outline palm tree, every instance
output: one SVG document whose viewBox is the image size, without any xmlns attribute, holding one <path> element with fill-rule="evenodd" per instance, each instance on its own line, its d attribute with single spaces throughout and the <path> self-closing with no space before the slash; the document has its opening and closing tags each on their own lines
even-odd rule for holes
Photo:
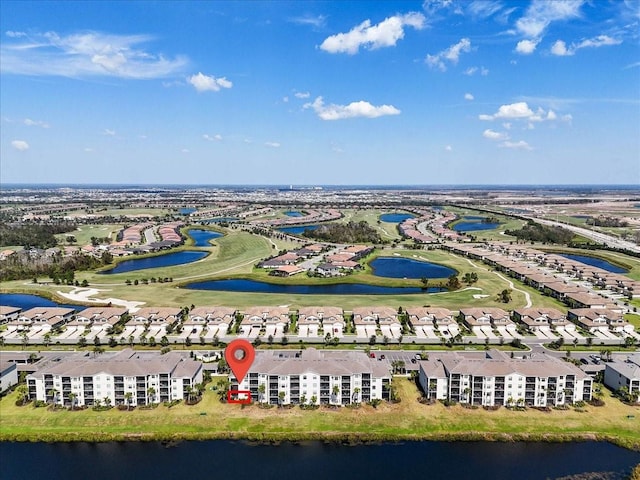
<svg viewBox="0 0 640 480">
<path fill-rule="evenodd" d="M 314 395 L 312 396 L 310 401 L 311 405 L 316 405 L 317 403 L 317 397 L 318 396 Z"/>
<path fill-rule="evenodd" d="M 259 398 L 259 402 L 262 403 L 264 400 L 264 396 L 266 392 L 266 385 L 263 383 L 261 383 L 258 387 Z"/>
<path fill-rule="evenodd" d="M 469 395 L 471 391 L 469 387 L 468 387 L 463 390 L 464 396 L 464 401 L 468 403 L 469 403 L 470 400 Z"/>
<path fill-rule="evenodd" d="M 152 386 L 147 389 L 148 401 L 149 399 L 150 403 L 154 403 L 156 391 L 156 389 Z"/>
<path fill-rule="evenodd" d="M 52 405 L 53 405 L 56 403 L 58 392 L 58 390 L 54 388 L 53 388 L 48 391 L 48 396 L 50 396 Z"/>
<path fill-rule="evenodd" d="M 278 394 L 278 401 L 280 406 L 282 406 L 284 402 L 286 395 L 284 391 L 280 391 Z"/>
<path fill-rule="evenodd" d="M 21 385 L 20 385 L 16 388 L 16 392 L 18 397 L 18 399 L 22 399 L 22 405 L 24 406 L 29 396 L 28 394 L 28 390 L 27 385 L 23 384 Z"/>
<path fill-rule="evenodd" d="M 103 399 L 103 401 L 106 407 L 110 407 L 111 405 L 111 398 L 109 396 L 105 396 Z"/>
<path fill-rule="evenodd" d="M 127 405 L 127 410 L 130 410 L 130 406 L 133 395 L 132 392 L 126 392 L 124 395 L 125 400 Z"/>
<path fill-rule="evenodd" d="M 338 402 L 338 396 L 340 392 L 340 388 L 337 384 L 333 386 L 332 391 L 332 396 L 334 397 L 334 401 Z"/>
<path fill-rule="evenodd" d="M 307 401 L 306 395 L 304 393 L 300 398 L 300 403 L 301 405 L 305 405 Z"/>
<path fill-rule="evenodd" d="M 229 380 L 226 377 L 221 379 L 216 383 L 217 391 L 220 401 L 222 402 L 226 401 L 227 395 L 227 391 L 229 390 L 230 384 Z"/>
<path fill-rule="evenodd" d="M 43 338 L 43 343 L 45 347 L 49 346 L 51 339 L 51 335 L 50 333 L 46 333 Z"/>
<path fill-rule="evenodd" d="M 68 397 L 71 404 L 71 410 L 73 410 L 75 406 L 75 402 L 77 398 L 77 394 L 73 392 L 71 392 Z"/>
<path fill-rule="evenodd" d="M 355 387 L 353 391 L 352 398 L 352 403 L 357 403 L 358 397 L 359 399 L 359 394 L 361 390 L 359 387 Z"/>
</svg>

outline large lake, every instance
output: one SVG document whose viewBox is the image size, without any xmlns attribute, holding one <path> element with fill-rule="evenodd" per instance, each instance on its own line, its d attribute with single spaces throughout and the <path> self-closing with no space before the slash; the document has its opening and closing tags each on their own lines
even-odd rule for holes
<svg viewBox="0 0 640 480">
<path fill-rule="evenodd" d="M 438 278 L 446 278 L 453 274 L 457 274 L 457 271 L 442 265 L 421 261 L 404 258 L 388 257 L 378 257 L 369 263 L 373 270 L 373 274 L 380 277 L 395 278 L 409 278 L 414 279 L 427 278 L 431 279 Z"/>
<path fill-rule="evenodd" d="M 355 295 L 382 295 L 428 293 L 440 291 L 440 289 L 434 287 L 424 290 L 419 287 L 390 287 L 353 283 L 347 283 L 312 285 L 298 285 L 276 284 L 243 279 L 229 279 L 225 280 L 216 280 L 190 283 L 184 288 L 203 290 L 260 293 L 289 294 Z"/>
<path fill-rule="evenodd" d="M 106 274 L 115 274 L 147 269 L 180 265 L 194 262 L 207 256 L 209 252 L 197 251 L 188 251 L 188 250 L 150 257 L 127 260 L 121 262 L 111 269 L 99 273 Z"/>
<path fill-rule="evenodd" d="M 214 239 L 222 236 L 222 234 L 220 233 L 208 230 L 191 229 L 186 232 L 194 241 L 194 246 L 201 247 L 207 247 L 211 246 L 210 241 Z"/>
<path fill-rule="evenodd" d="M 219 441 L 183 442 L 168 446 L 156 442 L 68 443 L 0 443 L 2 462 L 0 469 L 3 478 L 15 480 L 124 479 L 146 480 L 191 478 L 198 479 L 219 478 L 229 480 L 258 479 L 303 479 L 308 480 L 349 479 L 373 479 L 396 480 L 404 479 L 541 480 L 590 473 L 595 475 L 583 478 L 605 478 L 609 480 L 622 480 L 640 460 L 640 454 L 606 443 L 589 442 L 577 443 L 427 442 L 412 442 L 349 446 L 316 442 L 304 442 L 300 444 L 254 445 L 243 442 Z M 596 476 L 596 472 L 608 472 L 608 477 Z"/>
<path fill-rule="evenodd" d="M 594 257 L 581 255 L 569 254 L 559 254 L 560 256 L 592 266 L 614 273 L 627 273 L 627 270 L 602 259 Z"/>
<path fill-rule="evenodd" d="M 486 217 L 476 216 L 464 216 L 461 220 L 452 227 L 452 230 L 459 232 L 465 232 L 485 230 L 489 230 L 497 228 L 501 224 L 497 223 L 488 223 L 481 221 Z"/>
</svg>

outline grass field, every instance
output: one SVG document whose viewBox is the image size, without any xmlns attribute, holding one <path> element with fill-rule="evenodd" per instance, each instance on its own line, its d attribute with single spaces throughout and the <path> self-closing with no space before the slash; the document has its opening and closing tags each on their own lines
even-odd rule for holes
<svg viewBox="0 0 640 480">
<path fill-rule="evenodd" d="M 122 224 L 102 224 L 98 225 L 83 225 L 77 228 L 75 231 L 56 235 L 57 240 L 60 244 L 67 245 L 66 238 L 68 236 L 73 236 L 77 239 L 75 245 L 83 246 L 91 243 L 91 238 L 94 237 L 98 238 L 109 237 L 113 241 L 115 241 L 117 233 L 122 229 Z"/>
<path fill-rule="evenodd" d="M 457 406 L 447 408 L 440 404 L 424 405 L 417 402 L 419 393 L 414 383 L 405 378 L 395 378 L 394 382 L 402 402 L 395 404 L 384 403 L 376 409 L 366 405 L 356 409 L 343 408 L 335 409 L 302 410 L 296 407 L 289 409 L 264 409 L 254 406 L 229 405 L 220 403 L 215 392 L 207 390 L 201 402 L 195 406 L 178 405 L 171 408 L 163 406 L 150 410 L 119 411 L 115 409 L 99 412 L 89 409 L 81 411 L 50 411 L 46 408 L 20 407 L 15 406 L 16 394 L 11 394 L 0 400 L 0 441 L 15 440 L 79 440 L 98 441 L 120 439 L 163 439 L 245 438 L 263 440 L 290 440 L 314 438 L 368 440 L 431 439 L 573 440 L 578 439 L 602 439 L 611 440 L 628 448 L 640 449 L 640 407 L 627 406 L 606 394 L 604 407 L 586 407 L 583 412 L 575 410 L 543 412 L 532 410 L 521 412 L 502 408 L 496 411 L 474 410 Z"/>
</svg>

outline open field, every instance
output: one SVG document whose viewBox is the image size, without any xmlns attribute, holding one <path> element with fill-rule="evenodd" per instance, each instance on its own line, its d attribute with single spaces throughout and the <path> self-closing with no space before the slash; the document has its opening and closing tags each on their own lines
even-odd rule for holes
<svg viewBox="0 0 640 480">
<path fill-rule="evenodd" d="M 79 226 L 75 231 L 55 235 L 59 243 L 65 245 L 67 244 L 66 239 L 67 236 L 73 236 L 77 239 L 75 245 L 86 245 L 91 243 L 91 237 L 101 238 L 108 237 L 115 242 L 117 233 L 122 229 L 122 224 L 100 224 L 98 225 L 85 225 Z"/>
<path fill-rule="evenodd" d="M 290 440 L 316 438 L 355 440 L 446 439 L 548 440 L 603 439 L 613 441 L 628 448 L 640 449 L 640 407 L 626 406 L 606 393 L 604 407 L 586 407 L 581 411 L 574 410 L 543 412 L 532 410 L 521 412 L 501 408 L 496 411 L 474 410 L 457 406 L 447 408 L 440 404 L 422 405 L 416 401 L 419 393 L 414 383 L 405 378 L 395 378 L 394 382 L 402 401 L 397 404 L 382 404 L 376 409 L 365 405 L 357 409 L 342 408 L 334 409 L 302 410 L 296 407 L 263 409 L 256 406 L 227 405 L 219 402 L 216 393 L 208 389 L 200 403 L 193 406 L 179 405 L 169 408 L 162 406 L 149 410 L 119 411 L 115 409 L 99 412 L 89 409 L 81 411 L 50 411 L 46 408 L 15 407 L 15 392 L 0 400 L 0 440 L 36 440 L 43 441 L 66 440 L 86 440 L 90 441 L 143 439 L 152 440 L 223 438 L 243 438 L 261 440 Z"/>
</svg>

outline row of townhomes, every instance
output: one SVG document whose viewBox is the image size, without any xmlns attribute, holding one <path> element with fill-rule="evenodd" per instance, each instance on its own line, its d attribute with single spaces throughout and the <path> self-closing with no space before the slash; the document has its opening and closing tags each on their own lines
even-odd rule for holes
<svg viewBox="0 0 640 480">
<path fill-rule="evenodd" d="M 592 380 L 590 376 L 571 363 L 549 356 L 532 354 L 524 358 L 512 358 L 504 352 L 496 350 L 489 350 L 483 359 L 472 358 L 456 353 L 434 353 L 429 360 L 419 362 L 419 382 L 428 399 L 436 400 L 446 400 L 487 407 L 500 406 L 515 406 L 550 407 L 591 400 L 592 392 Z"/>
<path fill-rule="evenodd" d="M 99 401 L 103 404 L 136 406 L 175 400 L 183 400 L 194 386 L 203 380 L 202 362 L 186 359 L 174 352 L 162 355 L 158 352 L 137 352 L 130 349 L 125 349 L 120 352 L 93 357 L 88 354 L 79 354 L 43 365 L 26 378 L 30 398 L 51 403 L 70 406 L 93 406 Z"/>
<path fill-rule="evenodd" d="M 262 403 L 279 404 L 321 404 L 344 405 L 355 403 L 368 402 L 375 399 L 389 400 L 391 376 L 388 362 L 377 361 L 363 352 L 351 351 L 324 351 L 309 348 L 289 355 L 272 351 L 260 351 L 243 381 L 239 385 L 234 375 L 229 375 L 233 390 L 250 391 L 252 400 Z"/>
<path fill-rule="evenodd" d="M 464 340 L 497 342 L 526 338 L 522 335 L 528 333 L 543 341 L 563 340 L 585 344 L 588 337 L 617 344 L 627 337 L 640 341 L 640 336 L 617 308 L 574 308 L 565 313 L 553 308 L 532 307 L 515 309 L 511 312 L 496 307 L 462 308 L 458 311 L 435 307 L 410 307 L 402 311 L 389 307 L 355 307 L 350 312 L 334 306 L 302 307 L 296 311 L 285 307 L 257 306 L 239 310 L 231 307 L 203 306 L 186 310 L 175 307 L 145 307 L 131 313 L 122 307 L 91 307 L 76 312 L 73 308 L 51 307 L 36 307 L 25 311 L 11 306 L 0 306 L 0 324 L 6 323 L 7 328 L 0 336 L 5 343 L 21 343 L 25 338 L 32 343 L 75 343 L 82 338 L 86 341 L 107 340 L 110 335 L 122 342 L 143 343 L 153 338 L 157 341 L 166 336 L 170 343 L 209 342 L 235 335 L 251 339 L 280 339 L 287 335 L 292 340 L 320 341 L 326 337 L 341 338 L 350 331 L 359 342 L 367 341 L 372 337 L 408 342 L 434 343 L 464 335 Z M 292 330 L 293 318 L 296 326 Z"/>
</svg>

